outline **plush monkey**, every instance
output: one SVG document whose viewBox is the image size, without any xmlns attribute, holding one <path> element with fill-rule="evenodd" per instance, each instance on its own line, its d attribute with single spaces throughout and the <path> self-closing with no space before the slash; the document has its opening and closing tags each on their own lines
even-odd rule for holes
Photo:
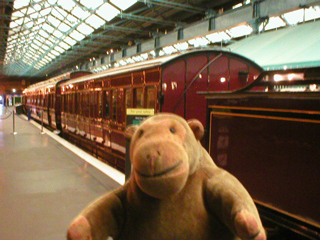
<svg viewBox="0 0 320 240">
<path fill-rule="evenodd" d="M 222 240 L 237 239 L 266 240 L 266 235 L 257 210 L 251 197 L 238 180 L 228 172 L 216 166 L 206 150 L 201 146 L 200 141 L 204 133 L 204 129 L 201 123 L 197 120 L 186 121 L 182 118 L 174 114 L 162 113 L 148 118 L 140 126 L 128 128 L 126 135 L 131 138 L 130 157 L 132 164 L 131 178 L 121 187 L 101 197 L 88 206 L 71 224 L 68 230 L 68 240 L 104 240 L 108 239 L 121 240 Z"/>
</svg>

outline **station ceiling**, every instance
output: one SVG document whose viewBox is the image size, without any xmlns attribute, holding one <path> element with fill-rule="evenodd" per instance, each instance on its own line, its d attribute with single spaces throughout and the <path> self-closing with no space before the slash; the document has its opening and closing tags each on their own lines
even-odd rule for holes
<svg viewBox="0 0 320 240">
<path fill-rule="evenodd" d="M 88 61 L 89 58 L 101 56 L 109 51 L 120 49 L 168 32 L 183 26 L 200 20 L 215 12 L 231 9 L 235 4 L 244 2 L 240 0 L 156 0 L 14 0 L 0 0 L 0 75 L 13 76 L 31 76 L 40 77 L 51 74 L 56 71 L 78 63 Z"/>
</svg>

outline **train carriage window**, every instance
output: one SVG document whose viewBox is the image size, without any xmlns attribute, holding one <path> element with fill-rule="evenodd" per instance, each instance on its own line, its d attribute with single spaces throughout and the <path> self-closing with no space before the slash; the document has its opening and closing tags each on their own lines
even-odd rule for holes
<svg viewBox="0 0 320 240">
<path fill-rule="evenodd" d="M 125 121 L 125 110 L 126 112 L 125 103 L 125 90 L 123 88 L 119 88 L 121 89 L 118 89 L 118 93 L 117 95 L 118 99 L 117 104 L 117 122 L 120 123 L 124 123 Z"/>
<path fill-rule="evenodd" d="M 144 106 L 144 94 L 142 86 L 141 88 L 135 88 L 134 91 L 134 108 L 143 108 Z"/>
<path fill-rule="evenodd" d="M 126 89 L 125 92 L 125 98 L 126 108 L 131 108 L 132 106 L 132 93 L 131 89 Z"/>
<path fill-rule="evenodd" d="M 72 113 L 75 114 L 76 114 L 77 99 L 77 94 L 76 93 L 72 93 Z"/>
<path fill-rule="evenodd" d="M 48 108 L 51 108 L 52 104 L 51 106 L 52 102 L 52 94 L 48 94 Z"/>
<path fill-rule="evenodd" d="M 95 91 L 90 91 L 89 94 L 89 103 L 90 117 L 95 117 L 95 107 L 96 109 L 95 100 Z"/>
<path fill-rule="evenodd" d="M 54 107 L 56 102 L 56 98 L 54 94 L 52 94 L 52 107 Z"/>
<path fill-rule="evenodd" d="M 89 117 L 90 112 L 89 109 L 90 111 L 89 102 L 89 95 L 88 93 L 84 93 L 83 96 L 83 102 L 84 110 L 83 108 L 84 112 L 84 116 L 86 117 Z"/>
<path fill-rule="evenodd" d="M 113 90 L 112 93 L 112 120 L 116 121 L 117 119 L 117 90 Z"/>
<path fill-rule="evenodd" d="M 105 119 L 110 117 L 110 95 L 109 91 L 105 91 L 104 94 L 104 117 Z"/>
<path fill-rule="evenodd" d="M 63 103 L 64 107 L 64 112 L 66 113 L 68 110 L 68 94 L 64 94 L 64 105 Z"/>
<path fill-rule="evenodd" d="M 75 95 L 75 114 L 77 114 L 77 116 L 80 112 L 80 107 L 79 109 L 80 103 L 80 94 L 78 91 Z"/>
<path fill-rule="evenodd" d="M 67 108 L 68 113 L 72 113 L 72 109 L 73 103 L 72 105 L 73 101 L 73 96 L 72 95 L 74 94 L 69 93 L 68 96 L 68 110 Z"/>
<path fill-rule="evenodd" d="M 97 114 L 97 118 L 101 119 L 102 117 L 102 107 L 103 109 L 102 104 L 102 92 L 100 91 L 95 92 L 97 93 L 97 105 L 98 109 L 96 110 L 98 110 Z"/>
<path fill-rule="evenodd" d="M 79 115 L 82 115 L 83 114 L 82 110 L 83 106 L 82 100 L 83 96 L 81 95 L 83 95 L 81 91 L 78 96 L 78 101 L 77 110 Z"/>
<path fill-rule="evenodd" d="M 61 96 L 61 111 L 64 112 L 65 112 L 65 110 L 66 98 L 65 100 L 66 95 L 65 94 Z"/>
<path fill-rule="evenodd" d="M 147 87 L 146 91 L 147 95 L 147 100 L 146 98 L 147 106 L 145 107 L 150 108 L 155 108 L 156 102 L 156 88 L 152 86 L 153 87 Z"/>
<path fill-rule="evenodd" d="M 73 103 L 73 96 L 72 95 L 74 94 L 70 93 L 68 95 L 68 113 L 72 113 Z"/>
</svg>

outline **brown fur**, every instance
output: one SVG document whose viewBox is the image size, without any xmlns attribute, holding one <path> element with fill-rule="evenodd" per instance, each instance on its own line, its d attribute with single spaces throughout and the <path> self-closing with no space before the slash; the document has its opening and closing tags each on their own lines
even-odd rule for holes
<svg viewBox="0 0 320 240">
<path fill-rule="evenodd" d="M 199 121 L 193 120 L 188 122 L 174 114 L 159 114 L 149 118 L 139 127 L 128 129 L 127 136 L 132 136 L 130 156 L 133 167 L 131 177 L 125 185 L 103 196 L 90 205 L 73 221 L 68 231 L 68 239 L 75 240 L 94 240 L 111 238 L 122 240 L 185 240 L 210 240 L 247 239 L 262 240 L 266 238 L 257 210 L 251 198 L 245 189 L 235 177 L 216 166 L 209 155 L 201 145 L 199 141 L 204 133 L 203 127 Z"/>
</svg>

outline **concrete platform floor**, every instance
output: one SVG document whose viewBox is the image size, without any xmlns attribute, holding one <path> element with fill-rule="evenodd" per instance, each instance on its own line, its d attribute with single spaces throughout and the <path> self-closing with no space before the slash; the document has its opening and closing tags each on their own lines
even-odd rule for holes
<svg viewBox="0 0 320 240">
<path fill-rule="evenodd" d="M 15 130 L 18 134 L 13 134 L 13 124 L 12 115 L 8 110 L 5 114 L 4 108 L 0 106 L 0 240 L 55 240 L 66 239 L 66 229 L 74 217 L 88 204 L 96 198 L 120 185 L 122 180 L 117 182 L 65 147 L 47 134 L 40 134 L 40 129 L 20 116 L 15 118 Z M 83 152 L 77 148 L 74 152 Z"/>
</svg>

